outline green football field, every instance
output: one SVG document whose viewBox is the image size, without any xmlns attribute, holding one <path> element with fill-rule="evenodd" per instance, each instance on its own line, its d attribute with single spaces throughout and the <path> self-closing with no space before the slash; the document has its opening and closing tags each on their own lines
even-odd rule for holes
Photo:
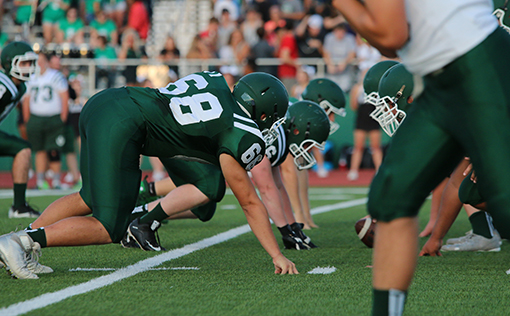
<svg viewBox="0 0 510 316">
<path fill-rule="evenodd" d="M 354 229 L 354 223 L 365 214 L 366 188 L 312 188 L 310 194 L 315 222 L 321 227 L 306 232 L 319 247 L 308 251 L 283 250 L 284 255 L 295 263 L 300 275 L 274 275 L 273 262 L 247 227 L 246 220 L 233 195 L 227 193 L 211 222 L 203 223 L 197 220 L 176 220 L 163 225 L 159 231 L 162 244 L 169 251 L 157 253 L 123 248 L 118 244 L 99 246 L 56 248 L 44 249 L 40 262 L 53 268 L 54 274 L 39 275 L 39 280 L 13 280 L 2 270 L 0 274 L 0 315 L 280 315 L 369 315 L 371 307 L 371 250 L 359 241 Z M 510 268 L 510 254 L 506 240 L 500 253 L 445 253 L 443 258 L 421 257 L 406 305 L 406 315 L 510 315 L 510 275 L 505 274 Z M 7 219 L 7 211 L 12 199 L 7 191 L 1 191 L 0 198 L 0 234 L 27 226 L 32 221 L 23 219 Z M 446 237 L 458 237 L 470 229 L 467 216 L 463 212 Z M 29 192 L 29 202 L 42 209 L 58 197 L 52 196 L 34 196 L 37 192 Z M 429 199 L 424 205 L 420 214 L 421 227 L 426 224 L 430 206 Z M 282 248 L 281 239 L 276 238 Z"/>
</svg>

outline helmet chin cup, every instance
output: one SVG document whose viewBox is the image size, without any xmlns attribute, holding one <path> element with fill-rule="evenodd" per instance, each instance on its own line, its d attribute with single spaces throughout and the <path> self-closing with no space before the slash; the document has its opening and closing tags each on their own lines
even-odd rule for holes
<svg viewBox="0 0 510 316">
<path fill-rule="evenodd" d="M 278 128 L 285 122 L 285 117 L 282 117 L 276 121 L 272 124 L 271 128 L 262 130 L 262 133 L 264 141 L 267 147 L 273 144 L 279 136 Z"/>
<path fill-rule="evenodd" d="M 304 170 L 309 169 L 316 164 L 316 160 L 310 152 L 314 146 L 320 150 L 324 150 L 324 144 L 320 144 L 313 140 L 309 139 L 304 141 L 298 146 L 294 143 L 290 144 L 289 149 L 294 158 L 294 162 L 298 169 L 299 170 Z"/>
<path fill-rule="evenodd" d="M 406 116 L 405 112 L 399 109 L 393 99 L 385 95 L 379 102 L 375 110 L 369 115 L 379 123 L 384 132 L 385 132 L 391 137 L 392 137 Z"/>
</svg>

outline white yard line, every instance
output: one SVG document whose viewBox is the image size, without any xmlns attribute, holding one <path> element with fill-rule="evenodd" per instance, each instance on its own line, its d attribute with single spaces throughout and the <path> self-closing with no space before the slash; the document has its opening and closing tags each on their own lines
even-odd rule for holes
<svg viewBox="0 0 510 316">
<path fill-rule="evenodd" d="M 143 260 L 124 268 L 118 270 L 110 274 L 99 277 L 78 285 L 73 286 L 51 293 L 47 293 L 31 299 L 11 305 L 5 308 L 0 309 L 0 315 L 7 316 L 24 314 L 47 306 L 77 295 L 86 293 L 122 280 L 153 268 L 171 260 L 176 259 L 191 253 L 220 243 L 234 238 L 250 231 L 249 225 L 244 225 L 202 240 L 198 242 Z M 311 214 L 318 214 L 340 209 L 348 208 L 366 203 L 367 198 L 360 199 L 318 207 L 311 210 Z M 15 282 L 31 282 L 29 281 L 12 281 Z"/>
</svg>

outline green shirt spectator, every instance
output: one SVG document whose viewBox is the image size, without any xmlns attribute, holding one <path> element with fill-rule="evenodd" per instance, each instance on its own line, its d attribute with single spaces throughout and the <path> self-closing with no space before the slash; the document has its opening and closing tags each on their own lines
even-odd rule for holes
<svg viewBox="0 0 510 316">
<path fill-rule="evenodd" d="M 4 48 L 6 45 L 9 39 L 7 34 L 5 33 L 0 33 L 0 50 Z"/>
<path fill-rule="evenodd" d="M 70 7 L 70 0 L 49 0 L 47 4 L 42 13 L 42 20 L 43 24 L 45 23 L 54 24 L 58 23 L 61 19 L 65 18 L 66 14 L 66 10 Z"/>
<path fill-rule="evenodd" d="M 70 8 L 67 12 L 67 16 L 59 22 L 59 30 L 57 34 L 57 43 L 69 42 L 78 45 L 83 43 L 84 31 L 84 24 L 82 20 L 77 16 L 77 8 Z"/>
<path fill-rule="evenodd" d="M 91 42 L 92 46 L 97 47 L 97 39 L 100 35 L 106 37 L 108 42 L 110 42 L 113 46 L 117 46 L 118 42 L 118 37 L 117 28 L 114 22 L 106 17 L 106 15 L 103 11 L 99 11 L 96 15 L 96 19 L 90 23 L 91 31 Z"/>
<path fill-rule="evenodd" d="M 30 19 L 32 10 L 32 0 L 16 0 L 12 3 L 17 7 L 15 21 L 17 24 L 21 24 L 28 23 Z"/>
<path fill-rule="evenodd" d="M 97 12 L 101 10 L 101 0 L 83 0 L 85 3 L 85 14 L 87 23 L 90 24 L 94 19 Z"/>
<path fill-rule="evenodd" d="M 116 59 L 117 57 L 116 52 L 114 48 L 110 46 L 107 46 L 103 48 L 99 48 L 99 47 L 94 50 L 94 53 L 95 59 Z"/>
</svg>

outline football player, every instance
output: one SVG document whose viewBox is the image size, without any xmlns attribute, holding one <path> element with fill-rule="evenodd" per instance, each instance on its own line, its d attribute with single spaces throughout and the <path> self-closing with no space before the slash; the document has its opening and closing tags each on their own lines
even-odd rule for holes
<svg viewBox="0 0 510 316">
<path fill-rule="evenodd" d="M 298 222 L 304 223 L 304 229 L 314 228 L 318 227 L 314 222 L 310 213 L 310 205 L 308 197 L 308 190 L 309 184 L 308 175 L 308 171 L 298 167 L 297 170 L 292 158 L 289 156 L 281 166 L 282 174 L 285 186 L 289 194 L 290 200 Z M 331 80 L 323 78 L 319 78 L 311 81 L 302 94 L 302 99 L 318 103 L 326 112 L 330 120 L 330 134 L 336 131 L 339 126 L 335 121 L 335 114 L 341 116 L 345 116 L 345 97 L 341 88 Z M 323 166 L 323 156 L 319 149 L 315 147 L 312 151 L 317 160 L 318 171 L 321 163 Z M 322 174 L 323 177 L 328 174 Z"/>
<path fill-rule="evenodd" d="M 316 247 L 302 231 L 303 224 L 296 222 L 287 192 L 282 182 L 279 167 L 290 152 L 294 158 L 295 164 L 301 168 L 309 168 L 315 164 L 315 159 L 307 152 L 314 147 L 321 147 L 321 143 L 327 138 L 329 125 L 327 115 L 317 104 L 307 101 L 300 101 L 290 106 L 287 115 L 284 125 L 279 124 L 283 112 L 276 111 L 272 106 L 259 106 L 252 111 L 260 128 L 273 130 L 267 126 L 277 126 L 276 137 L 267 142 L 266 154 L 262 161 L 251 170 L 252 177 L 271 218 L 280 231 L 285 249 L 308 249 Z M 171 177 L 158 183 L 159 193 L 163 194 L 162 188 L 171 191 L 179 185 L 190 183 L 198 187 L 204 194 L 207 189 L 203 184 L 208 183 L 211 189 L 216 188 L 219 181 L 221 190 L 213 190 L 216 195 L 208 195 L 210 201 L 203 206 L 193 209 L 171 218 L 198 218 L 203 221 L 210 220 L 214 214 L 216 203 L 210 203 L 220 201 L 225 191 L 224 178 L 216 176 L 218 172 L 210 168 L 197 173 L 195 168 L 205 168 L 193 162 L 178 162 L 181 166 L 179 176 L 172 171 L 178 168 L 169 168 L 166 164 L 170 161 L 162 160 L 169 172 Z M 133 244 L 134 236 L 126 236 L 120 243 L 125 247 L 141 247 L 145 250 L 160 250 L 161 248 L 155 237 L 151 235 L 150 240 L 142 240 Z M 241 95 L 248 90 L 257 89 L 262 82 L 250 81 L 249 75 L 240 80 L 234 88 L 234 95 Z M 153 209 L 159 203 L 157 201 L 134 209 L 135 216 Z M 141 189 L 144 197 L 151 194 L 146 192 L 156 193 L 156 184 L 142 184 Z M 154 231 L 159 227 L 159 223 L 151 226 Z"/>
<path fill-rule="evenodd" d="M 393 139 L 382 164 L 371 185 L 368 199 L 368 210 L 372 217 L 378 220 L 373 261 L 373 315 L 401 315 L 417 261 L 418 227 L 417 214 L 425 198 L 467 154 L 470 158 L 477 173 L 480 192 L 486 199 L 494 220 L 506 226 L 510 224 L 510 167 L 507 162 L 510 152 L 510 75 L 510 38 L 507 32 L 498 26 L 498 21 L 492 14 L 494 8 L 491 1 L 462 1 L 448 2 L 436 0 L 368 0 L 361 2 L 354 0 L 341 0 L 333 2 L 353 28 L 387 57 L 400 57 L 404 65 L 417 79 L 414 83 L 422 90 Z M 503 238 L 510 236 L 510 229 L 500 230 Z"/>
<path fill-rule="evenodd" d="M 459 165 L 452 174 L 449 179 L 443 194 L 439 215 L 433 230 L 431 236 L 420 252 L 420 256 L 441 256 L 440 250 L 445 251 L 500 251 L 501 239 L 499 233 L 494 227 L 501 223 L 494 222 L 494 226 L 490 214 L 480 210 L 486 210 L 485 200 L 481 196 L 476 183 L 473 180 L 469 171 L 469 159 L 465 159 Z M 446 234 L 461 210 L 463 204 L 473 229 L 464 236 L 459 238 L 452 238 L 447 240 L 445 245 L 442 246 L 443 239 Z"/>
<path fill-rule="evenodd" d="M 4 120 L 11 111 L 18 103 L 26 92 L 26 87 L 25 83 L 36 75 L 38 67 L 37 62 L 38 57 L 27 43 L 21 42 L 12 42 L 3 49 L 0 57 L 1 65 L 3 69 L 0 73 L 0 123 Z M 14 198 L 13 205 L 10 207 L 8 215 L 11 218 L 27 217 L 32 218 L 39 216 L 39 212 L 35 211 L 26 201 L 25 197 L 31 158 L 31 147 L 29 143 L 19 137 L 2 132 L 0 132 L 0 155 L 13 157 L 12 171 Z"/>
<path fill-rule="evenodd" d="M 231 92 L 222 75 L 216 72 L 203 72 L 189 75 L 161 89 L 130 87 L 103 90 L 89 99 L 81 114 L 80 123 L 80 133 L 82 137 L 81 166 L 83 185 L 81 191 L 55 200 L 32 225 L 32 229 L 0 236 L 0 258 L 12 275 L 17 278 L 34 279 L 39 278 L 28 266 L 27 256 L 34 245 L 45 247 L 103 244 L 120 241 L 128 227 L 131 213 L 135 205 L 141 177 L 139 166 L 139 155 L 144 155 L 201 161 L 219 167 L 242 208 L 253 232 L 273 260 L 276 274 L 298 274 L 294 264 L 282 255 L 271 228 L 265 206 L 259 199 L 247 173 L 264 157 L 265 145 L 262 134 L 250 115 L 249 109 L 243 108 L 239 101 L 248 102 L 255 107 L 257 101 L 275 104 L 288 104 L 288 97 L 284 86 L 276 77 L 262 73 L 257 73 L 258 79 L 266 84 L 265 89 L 243 94 L 240 101 Z M 185 184 L 175 189 L 149 213 L 141 218 L 148 221 L 160 220 L 207 203 L 208 197 L 194 186 Z M 134 231 L 136 225 L 130 225 L 130 231 Z M 63 218 L 55 223 L 56 215 Z M 53 223 L 44 227 L 46 221 Z M 86 215 L 91 213 L 93 217 L 76 215 Z M 47 211 L 49 220 L 45 219 Z"/>
</svg>

